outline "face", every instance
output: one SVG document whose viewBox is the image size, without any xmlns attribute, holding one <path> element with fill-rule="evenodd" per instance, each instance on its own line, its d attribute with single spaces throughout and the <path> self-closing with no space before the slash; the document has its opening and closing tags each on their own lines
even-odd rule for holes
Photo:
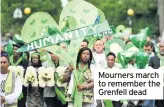
<svg viewBox="0 0 164 107">
<path fill-rule="evenodd" d="M 35 66 L 36 65 L 39 63 L 39 56 L 38 55 L 34 55 L 33 57 L 32 55 L 32 62 Z"/>
<path fill-rule="evenodd" d="M 58 56 L 57 56 L 52 53 L 50 54 L 51 56 L 52 61 L 56 61 L 55 62 L 59 60 Z"/>
<path fill-rule="evenodd" d="M 87 42 L 81 42 L 81 48 L 88 47 L 88 46 Z"/>
<path fill-rule="evenodd" d="M 152 52 L 152 47 L 150 46 L 144 46 L 144 51 L 150 55 Z"/>
<path fill-rule="evenodd" d="M 164 43 L 160 43 L 159 48 L 161 54 L 164 55 Z"/>
<path fill-rule="evenodd" d="M 86 64 L 90 59 L 90 54 L 89 50 L 86 50 L 82 52 L 81 57 L 81 61 L 85 62 Z"/>
<path fill-rule="evenodd" d="M 20 57 L 20 55 L 21 53 L 16 52 L 18 49 L 18 47 L 14 46 L 13 49 L 13 53 L 14 57 Z"/>
<path fill-rule="evenodd" d="M 6 71 L 7 72 L 9 64 L 8 59 L 7 58 L 2 56 L 0 60 L 1 62 L 0 67 L 2 71 Z"/>
<path fill-rule="evenodd" d="M 100 53 L 98 54 L 103 53 L 104 45 L 102 41 L 101 40 L 97 40 L 99 41 L 96 41 L 94 45 L 94 50 L 95 48 L 96 53 Z"/>
<path fill-rule="evenodd" d="M 115 59 L 114 56 L 110 55 L 107 57 L 107 59 L 108 67 L 111 68 L 113 67 L 115 63 Z"/>
</svg>

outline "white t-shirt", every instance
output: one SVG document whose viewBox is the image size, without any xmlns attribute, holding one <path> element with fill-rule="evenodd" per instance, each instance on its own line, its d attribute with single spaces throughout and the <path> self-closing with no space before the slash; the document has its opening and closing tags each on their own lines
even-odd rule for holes
<svg viewBox="0 0 164 107">
<path fill-rule="evenodd" d="M 18 98 L 20 95 L 22 91 L 22 84 L 21 80 L 19 76 L 18 75 L 16 79 L 15 77 L 15 87 L 14 92 L 8 95 L 5 95 L 5 85 L 8 74 L 1 74 L 0 72 L 0 96 L 4 96 L 6 101 L 8 104 L 12 104 L 17 98 L 18 100 Z M 0 107 L 4 107 L 4 103 L 3 105 L 0 105 Z"/>
<path fill-rule="evenodd" d="M 95 52 L 94 51 L 93 56 L 95 62 L 94 66 L 98 68 L 106 68 L 107 66 L 107 62 L 106 57 L 104 52 L 100 54 L 98 54 Z"/>
<path fill-rule="evenodd" d="M 0 96 L 5 96 L 5 84 L 8 74 L 1 74 L 0 72 Z"/>
</svg>

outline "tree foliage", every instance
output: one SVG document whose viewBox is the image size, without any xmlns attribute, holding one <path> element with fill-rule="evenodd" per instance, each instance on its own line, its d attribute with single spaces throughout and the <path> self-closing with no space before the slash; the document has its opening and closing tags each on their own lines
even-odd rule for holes
<svg viewBox="0 0 164 107">
<path fill-rule="evenodd" d="M 132 23 L 133 33 L 138 33 L 140 29 L 142 29 L 149 26 L 153 34 L 154 33 L 158 27 L 158 23 L 157 4 L 157 0 L 85 0 L 91 3 L 103 11 L 110 25 L 114 25 L 115 27 L 121 24 L 128 26 L 128 19 L 127 10 L 130 8 L 134 10 L 135 14 L 135 15 L 131 17 L 133 24 Z M 27 7 L 31 8 L 32 13 L 39 11 L 42 11 L 47 12 L 54 17 L 57 23 L 62 9 L 60 0 L 2 0 L 2 4 L 1 5 L 2 7 L 1 12 L 2 32 L 15 32 L 19 31 L 20 32 L 22 27 L 29 15 L 27 15 L 23 14 L 23 18 L 19 19 L 14 19 L 13 17 L 13 13 L 16 8 L 19 7 L 23 10 Z"/>
</svg>

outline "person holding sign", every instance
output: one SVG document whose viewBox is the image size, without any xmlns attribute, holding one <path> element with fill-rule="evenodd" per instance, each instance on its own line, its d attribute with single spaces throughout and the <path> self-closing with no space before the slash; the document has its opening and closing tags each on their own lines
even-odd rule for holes
<svg viewBox="0 0 164 107">
<path fill-rule="evenodd" d="M 43 107 L 44 106 L 43 95 L 43 88 L 39 87 L 38 83 L 36 86 L 34 86 L 31 84 L 30 84 L 27 89 L 28 89 L 27 92 L 27 103 L 28 107 L 37 107 L 35 106 L 39 107 Z M 31 62 L 29 67 L 32 66 L 36 75 L 36 78 L 34 79 L 38 80 L 39 77 L 38 72 L 39 67 L 43 66 L 41 64 L 40 56 L 38 52 L 33 52 L 31 55 Z M 26 72 L 28 72 L 27 70 Z M 28 68 L 27 69 L 28 71 Z"/>
<path fill-rule="evenodd" d="M 70 69 L 70 73 L 73 70 L 69 84 L 68 93 L 67 93 L 69 98 L 72 100 L 68 102 L 68 107 L 94 107 L 93 102 L 93 89 L 94 85 L 93 81 L 92 72 L 90 68 L 90 66 L 92 58 L 92 53 L 90 49 L 86 47 L 83 48 L 82 47 L 78 53 L 76 64 L 76 68 L 74 71 L 73 69 L 69 67 Z M 66 79 L 62 81 L 69 81 L 69 79 Z"/>
<path fill-rule="evenodd" d="M 44 89 L 44 92 L 43 92 L 46 105 L 48 106 L 46 107 L 56 107 L 56 104 L 58 107 L 62 107 L 62 103 L 57 99 L 57 96 L 55 90 L 55 85 L 54 87 L 50 87 L 46 86 Z M 49 51 L 51 58 L 51 59 L 44 62 L 43 62 L 42 66 L 46 68 L 51 67 L 53 67 L 56 72 L 56 68 L 60 65 L 60 61 L 58 56 L 50 52 Z"/>
</svg>

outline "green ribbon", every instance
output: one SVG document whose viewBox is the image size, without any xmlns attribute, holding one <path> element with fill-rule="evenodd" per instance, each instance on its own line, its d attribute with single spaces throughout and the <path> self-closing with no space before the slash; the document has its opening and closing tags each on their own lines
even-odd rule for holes
<svg viewBox="0 0 164 107">
<path fill-rule="evenodd" d="M 73 94 L 72 92 L 71 98 L 73 98 L 74 102 L 74 107 L 82 107 L 83 98 L 82 100 L 83 97 L 82 94 L 83 96 L 82 91 L 78 91 L 77 86 L 79 84 L 83 84 L 84 81 L 83 78 L 84 75 L 83 75 L 86 70 L 87 72 L 88 66 L 89 65 L 85 65 L 83 68 L 80 63 L 79 65 L 78 63 L 78 68 L 75 72 L 74 70 L 74 78 L 75 76 L 74 81 Z"/>
<path fill-rule="evenodd" d="M 22 61 L 22 57 L 19 58 L 16 62 L 17 63 L 14 63 L 13 56 L 13 54 L 10 58 L 10 61 L 11 65 L 18 66 L 21 61 Z"/>
<path fill-rule="evenodd" d="M 113 107 L 113 105 L 112 100 L 103 100 L 104 104 L 105 107 Z"/>
<path fill-rule="evenodd" d="M 164 66 L 164 56 L 161 56 L 160 53 L 157 53 L 158 58 L 159 56 L 160 62 L 160 66 Z"/>
<path fill-rule="evenodd" d="M 19 100 L 23 99 L 23 93 L 21 93 L 18 99 Z"/>
<path fill-rule="evenodd" d="M 66 104 L 66 99 L 64 90 L 61 88 L 56 86 L 55 89 L 56 94 L 58 99 L 62 102 L 63 105 Z M 59 76 L 57 72 L 55 72 L 54 75 L 54 79 L 56 82 L 59 78 Z"/>
<path fill-rule="evenodd" d="M 81 38 L 86 38 L 84 37 L 93 35 L 97 34 L 100 34 L 104 32 L 109 32 L 101 35 L 103 36 L 111 34 L 114 34 L 115 32 L 114 28 L 113 26 L 109 26 L 107 21 L 104 21 L 104 22 L 96 24 L 91 25 L 77 29 L 68 31 L 63 33 L 62 31 L 60 35 L 60 33 L 54 34 L 53 33 L 55 32 L 51 32 L 51 34 L 53 34 L 54 35 L 48 36 L 49 35 L 44 35 L 44 38 L 41 38 L 30 42 L 26 44 L 17 50 L 17 52 L 21 52 L 28 51 L 41 48 L 53 45 L 59 43 L 70 40 Z M 51 30 L 49 30 L 49 34 L 50 33 Z"/>
</svg>

